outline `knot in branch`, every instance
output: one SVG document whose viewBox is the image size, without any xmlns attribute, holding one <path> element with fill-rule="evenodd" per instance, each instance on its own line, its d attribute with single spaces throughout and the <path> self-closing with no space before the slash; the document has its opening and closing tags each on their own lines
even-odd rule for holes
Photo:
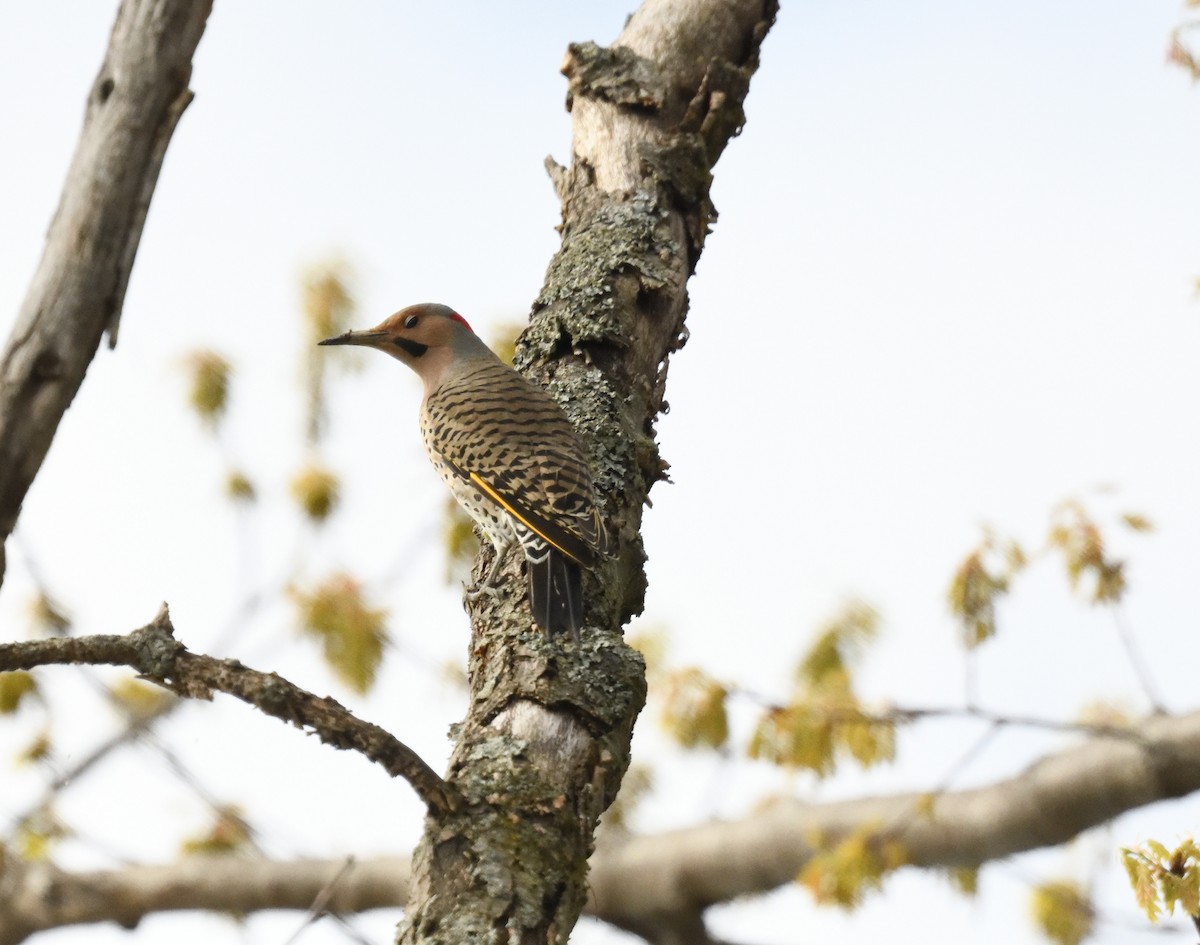
<svg viewBox="0 0 1200 945">
<path fill-rule="evenodd" d="M 173 627 L 166 604 L 163 604 L 153 621 L 145 626 L 131 633 L 129 638 L 135 657 L 135 667 L 144 675 L 158 679 L 168 679 L 174 675 L 176 657 L 186 648 L 173 637 Z"/>
</svg>

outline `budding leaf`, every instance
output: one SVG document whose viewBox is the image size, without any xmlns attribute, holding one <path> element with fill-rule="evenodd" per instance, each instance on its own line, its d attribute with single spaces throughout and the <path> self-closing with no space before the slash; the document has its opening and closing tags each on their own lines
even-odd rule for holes
<svg viewBox="0 0 1200 945">
<path fill-rule="evenodd" d="M 325 660 L 340 679 L 360 694 L 368 691 L 373 683 L 387 642 L 386 622 L 387 610 L 370 608 L 365 601 L 361 586 L 347 575 L 335 575 L 309 594 L 293 591 L 303 631 L 321 641 Z"/>
<path fill-rule="evenodd" d="M 907 862 L 907 853 L 899 842 L 888 838 L 874 827 L 865 826 L 851 833 L 834 846 L 813 856 L 797 878 L 811 893 L 819 904 L 834 905 L 847 909 L 853 908 L 860 904 L 866 894 L 880 889 L 884 878 Z"/>
<path fill-rule="evenodd" d="M 71 621 L 62 608 L 43 591 L 38 593 L 29 604 L 29 614 L 39 632 L 45 635 L 54 636 L 65 635 L 70 628 Z"/>
<path fill-rule="evenodd" d="M 212 351 L 203 350 L 192 353 L 186 360 L 185 364 L 190 374 L 189 401 L 203 422 L 209 427 L 215 429 L 227 409 L 231 365 L 225 358 Z"/>
<path fill-rule="evenodd" d="M 662 719 L 664 727 L 683 745 L 690 748 L 699 746 L 720 747 L 728 740 L 728 721 L 726 709 L 727 688 L 695 667 L 673 673 L 668 682 Z"/>
<path fill-rule="evenodd" d="M 1152 922 L 1156 922 L 1164 915 L 1173 915 L 1177 904 L 1194 919 L 1200 917 L 1200 849 L 1191 838 L 1184 840 L 1175 850 L 1170 850 L 1158 841 L 1148 840 L 1138 849 L 1122 848 L 1121 857 L 1138 904 Z"/>
<path fill-rule="evenodd" d="M 10 672 L 0 672 L 0 714 L 6 715 L 15 713 L 25 699 L 37 692 L 37 685 L 35 679 L 30 673 L 23 671 L 12 671 Z"/>
<path fill-rule="evenodd" d="M 181 845 L 181 852 L 186 855 L 226 855 L 238 852 L 250 845 L 252 838 L 251 829 L 237 806 L 224 806 L 216 811 L 216 815 L 212 823 L 204 834 L 184 840 Z"/>
<path fill-rule="evenodd" d="M 232 470 L 227 474 L 225 488 L 226 494 L 235 501 L 248 502 L 254 502 L 257 497 L 253 484 L 245 474 L 238 470 Z"/>
<path fill-rule="evenodd" d="M 1049 940 L 1060 945 L 1079 945 L 1092 931 L 1095 915 L 1091 901 L 1075 882 L 1067 881 L 1051 881 L 1038 886 L 1033 890 L 1031 907 L 1034 919 L 1040 930 Z"/>
<path fill-rule="evenodd" d="M 114 702 L 132 719 L 146 719 L 160 713 L 173 698 L 167 690 L 127 677 L 111 687 L 108 692 Z"/>
<path fill-rule="evenodd" d="M 314 463 L 302 469 L 293 480 L 291 488 L 294 497 L 309 520 L 316 524 L 321 524 L 330 516 L 337 506 L 340 498 L 340 484 L 336 476 L 326 469 Z"/>
</svg>

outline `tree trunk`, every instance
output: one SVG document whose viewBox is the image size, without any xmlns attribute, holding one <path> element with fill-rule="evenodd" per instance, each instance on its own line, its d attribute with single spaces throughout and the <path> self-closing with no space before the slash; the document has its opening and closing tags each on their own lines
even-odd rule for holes
<svg viewBox="0 0 1200 945">
<path fill-rule="evenodd" d="M 586 578 L 587 623 L 582 642 L 547 641 L 530 623 L 515 555 L 508 561 L 510 595 L 476 600 L 472 607 L 473 637 L 469 665 L 472 704 L 459 729 L 448 778 L 467 799 L 461 811 L 429 819 L 415 857 L 409 911 L 398 938 L 401 943 L 564 943 L 584 906 L 586 866 L 598 817 L 613 800 L 628 763 L 632 726 L 646 696 L 642 660 L 621 640 L 621 626 L 642 609 L 645 558 L 638 533 L 649 488 L 666 474 L 652 434 L 663 404 L 668 357 L 685 339 L 686 287 L 715 213 L 709 199 L 711 168 L 744 121 L 743 104 L 763 40 L 778 10 L 775 0 L 647 0 L 608 50 L 589 43 L 570 47 L 565 63 L 574 136 L 571 167 L 548 166 L 563 205 L 562 242 L 518 348 L 517 366 L 557 397 L 587 442 L 618 555 Z"/>
</svg>

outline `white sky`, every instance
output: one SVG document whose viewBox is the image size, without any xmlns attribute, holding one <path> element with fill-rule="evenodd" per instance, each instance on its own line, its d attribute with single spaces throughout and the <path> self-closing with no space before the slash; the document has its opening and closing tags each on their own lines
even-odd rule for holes
<svg viewBox="0 0 1200 945">
<path fill-rule="evenodd" d="M 722 214 L 692 284 L 691 343 L 673 359 L 661 443 L 676 485 L 656 488 L 645 524 L 651 586 L 644 624 L 671 630 L 674 659 L 784 697 L 788 670 L 816 625 L 848 595 L 861 594 L 883 611 L 886 629 L 860 680 L 872 698 L 940 705 L 962 698 L 962 660 L 943 601 L 949 576 L 986 521 L 1036 544 L 1054 502 L 1111 483 L 1120 491 L 1093 500 L 1098 511 L 1141 510 L 1159 525 L 1154 535 L 1121 541 L 1132 557 L 1127 614 L 1170 709 L 1192 707 L 1199 547 L 1198 350 L 1200 92 L 1163 60 L 1169 31 L 1183 13 L 1177 0 L 828 2 L 785 5 L 750 93 L 747 130 L 721 158 L 713 196 Z M 442 486 L 420 453 L 416 382 L 382 357 L 338 388 L 326 461 L 348 477 L 349 499 L 336 525 L 317 537 L 295 526 L 286 484 L 303 456 L 297 393 L 299 276 L 306 264 L 339 252 L 355 265 L 362 325 L 416 300 L 453 303 L 481 330 L 525 316 L 556 244 L 557 202 L 540 162 L 570 158 L 560 61 L 568 41 L 613 39 L 632 6 L 612 3 L 329 4 L 265 1 L 217 5 L 196 61 L 191 105 L 171 145 L 131 283 L 117 351 L 100 353 L 26 503 L 0 604 L 0 638 L 20 638 L 30 589 L 26 549 L 86 632 L 120 632 L 143 623 L 168 599 L 182 640 L 327 690 L 438 760 L 460 700 L 429 667 L 462 655 L 468 626 L 433 547 Z M 413 803 L 359 759 L 331 755 L 237 705 L 192 706 L 163 732 L 217 798 L 244 801 L 272 854 L 403 850 L 420 829 Z M 45 1 L 0 8 L 0 333 L 8 331 L 38 257 L 116 6 Z M 1024 879 L 1059 874 L 1088 879 L 1115 846 L 1154 836 L 1167 842 L 1198 828 L 1195 800 L 1152 809 L 1069 851 L 1035 855 L 985 871 L 981 902 L 957 901 L 936 878 L 902 875 L 854 916 L 814 909 L 798 890 L 719 912 L 716 933 L 766 945 L 835 938 L 943 943 L 1037 942 L 1026 918 Z M 979 663 L 980 698 L 996 710 L 1065 717 L 1096 696 L 1146 708 L 1106 615 L 1073 604 L 1049 563 L 1023 582 Z M 221 633 L 245 589 L 277 583 L 296 560 L 310 577 L 344 567 L 367 578 L 393 614 L 398 646 L 369 700 L 346 694 L 294 636 L 281 602 L 229 638 Z M 950 724 L 905 738 L 899 766 L 814 787 L 760 768 L 675 758 L 646 716 L 639 737 L 642 755 L 676 764 L 643 814 L 648 828 L 737 813 L 768 789 L 828 797 L 932 785 L 952 768 L 976 730 Z M 179 833 L 201 829 L 205 809 L 144 749 L 63 798 L 63 814 L 95 831 L 63 851 L 71 865 L 103 864 L 97 848 L 153 859 L 172 857 Z M 237 370 L 226 451 L 256 479 L 264 501 L 241 526 L 218 496 L 224 461 L 185 408 L 179 358 L 201 345 L 227 353 Z M 45 673 L 66 760 L 115 724 L 76 671 Z M 257 918 L 239 931 L 221 919 L 145 922 L 138 939 L 282 941 L 296 923 Z M 988 782 L 1062 742 L 1022 732 L 1005 736 L 957 782 Z M 0 768 L 0 820 L 38 796 L 39 774 Z M 1127 887 L 1108 870 L 1098 890 L 1106 913 L 1138 925 Z M 0 727 L 0 753 L 11 755 L 38 719 Z M 108 929 L 61 933 L 45 941 L 126 941 Z M 1112 945 L 1152 939 L 1111 923 L 1094 940 Z M 391 916 L 360 922 L 384 942 Z M 379 808 L 397 810 L 394 833 L 379 830 Z M 304 942 L 340 940 L 318 928 Z M 614 941 L 590 929 L 579 942 Z"/>
</svg>

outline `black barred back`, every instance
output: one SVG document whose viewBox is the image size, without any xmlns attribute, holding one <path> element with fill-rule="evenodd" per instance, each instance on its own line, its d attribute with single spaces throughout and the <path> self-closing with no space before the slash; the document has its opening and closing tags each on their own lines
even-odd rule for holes
<svg viewBox="0 0 1200 945">
<path fill-rule="evenodd" d="M 497 359 L 479 358 L 468 362 L 428 395 L 421 409 L 421 427 L 427 451 L 444 476 L 446 463 L 457 477 L 475 487 L 526 528 L 573 561 L 590 567 L 598 553 L 606 553 L 607 539 L 596 506 L 591 474 L 581 441 L 554 399 Z M 487 528 L 475 510 L 469 512 Z"/>
</svg>

